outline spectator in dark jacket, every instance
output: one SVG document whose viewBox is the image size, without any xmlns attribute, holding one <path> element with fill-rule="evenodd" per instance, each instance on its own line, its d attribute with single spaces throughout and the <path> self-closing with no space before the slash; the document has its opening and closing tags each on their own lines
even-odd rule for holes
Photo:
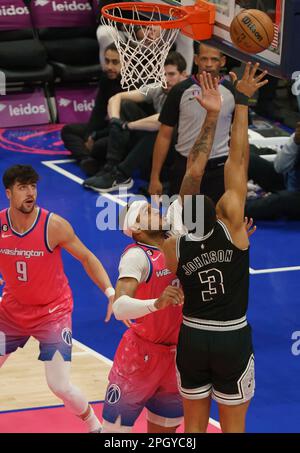
<svg viewBox="0 0 300 453">
<path fill-rule="evenodd" d="M 71 151 L 72 155 L 88 174 L 95 174 L 100 165 L 99 161 L 93 159 L 93 157 L 103 156 L 105 159 L 105 151 L 107 147 L 108 126 L 107 109 L 109 98 L 122 91 L 120 83 L 121 78 L 120 73 L 121 68 L 119 55 L 115 45 L 111 43 L 105 50 L 105 65 L 99 83 L 99 90 L 95 101 L 95 105 L 88 123 L 72 124 L 64 126 L 62 130 L 62 139 L 66 148 Z"/>
</svg>

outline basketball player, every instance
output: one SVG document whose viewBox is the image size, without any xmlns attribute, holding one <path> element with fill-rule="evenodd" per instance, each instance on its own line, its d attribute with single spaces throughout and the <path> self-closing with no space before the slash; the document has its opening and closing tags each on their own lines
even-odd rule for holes
<svg viewBox="0 0 300 453">
<path fill-rule="evenodd" d="M 183 413 L 182 400 L 178 391 L 175 364 L 175 353 L 179 330 L 182 320 L 182 291 L 179 287 L 178 278 L 167 269 L 162 251 L 166 231 L 163 230 L 163 221 L 158 210 L 153 209 L 147 201 L 136 201 L 131 204 L 122 221 L 124 233 L 136 242 L 125 249 L 119 265 L 119 276 L 116 288 L 116 299 L 112 308 L 118 320 L 136 319 L 136 321 L 124 335 L 116 353 L 113 366 L 110 373 L 103 413 L 103 433 L 130 432 L 136 420 L 145 406 L 147 410 L 148 433 L 166 433 L 175 432 L 182 420 Z M 217 79 L 213 82 L 211 76 L 201 75 L 202 95 L 196 98 L 207 111 L 206 119 L 197 142 L 203 141 L 209 153 L 212 146 L 221 103 Z M 178 218 L 179 203 L 174 202 L 167 216 L 173 225 L 173 233 L 181 232 L 182 224 L 181 218 L 178 226 L 174 220 Z M 184 190 L 195 190 L 198 194 L 199 184 L 193 189 L 188 185 L 183 186 L 181 195 L 185 194 Z"/>
<path fill-rule="evenodd" d="M 98 287 L 112 300 L 114 292 L 109 278 L 101 263 L 83 244 L 75 234 L 70 224 L 63 218 L 36 206 L 38 174 L 31 166 L 16 165 L 7 169 L 2 177 L 10 207 L 0 212 L 0 272 L 5 283 L 0 310 L 0 332 L 5 334 L 5 344 L 0 344 L 0 367 L 18 347 L 24 347 L 31 335 L 40 342 L 40 360 L 45 362 L 45 370 L 48 386 L 56 396 L 62 400 L 67 408 L 83 420 L 90 432 L 98 432 L 101 426 L 86 398 L 70 381 L 70 367 L 72 343 L 71 318 L 73 303 L 71 290 L 63 268 L 61 253 L 62 248 L 66 250 L 81 262 L 86 272 Z"/>
<path fill-rule="evenodd" d="M 202 196 L 204 211 L 204 218 L 197 215 L 197 195 L 184 202 L 183 212 L 189 208 L 196 225 L 203 221 L 204 228 L 200 235 L 189 228 L 188 234 L 178 238 L 169 238 L 164 244 L 167 267 L 179 277 L 184 293 L 183 323 L 180 331 L 177 355 L 177 365 L 180 376 L 180 392 L 183 397 L 186 433 L 205 432 L 208 424 L 211 400 L 212 398 L 218 403 L 222 432 L 244 432 L 246 414 L 250 401 L 254 394 L 254 360 L 250 327 L 246 318 L 248 299 L 249 273 L 249 242 L 244 225 L 244 211 L 247 192 L 247 173 L 249 158 L 248 129 L 248 102 L 255 92 L 267 83 L 265 71 L 257 75 L 258 63 L 253 66 L 248 62 L 242 79 L 237 82 L 237 76 L 232 73 L 236 91 L 235 95 L 236 107 L 231 136 L 229 156 L 225 166 L 225 193 L 216 205 L 206 196 Z M 207 158 L 203 145 L 194 150 L 194 159 L 199 165 L 199 171 L 203 173 Z"/>
<path fill-rule="evenodd" d="M 126 249 L 122 256 L 119 267 L 119 277 L 116 289 L 116 299 L 112 307 L 118 320 L 136 319 L 136 323 L 128 324 L 131 328 L 124 335 L 116 353 L 113 366 L 109 376 L 109 385 L 107 390 L 103 414 L 103 432 L 130 432 L 142 409 L 147 407 L 148 432 L 164 433 L 175 432 L 182 419 L 182 401 L 178 391 L 175 367 L 175 348 L 182 318 L 181 313 L 182 292 L 177 288 L 179 279 L 166 268 L 164 256 L 161 252 L 165 238 L 162 228 L 163 221 L 158 211 L 145 201 L 135 201 L 130 206 L 122 222 L 124 233 L 136 241 Z M 202 143 L 207 150 L 207 158 L 212 147 L 221 101 L 220 92 L 216 90 L 217 79 L 214 88 L 210 75 L 203 74 L 202 79 L 202 98 L 198 97 L 199 101 L 207 111 L 207 117 L 194 147 Z M 185 232 L 181 218 L 181 205 L 176 200 L 171 206 L 167 214 L 167 224 L 171 224 L 172 230 L 167 234 L 181 234 Z M 198 193 L 199 183 L 193 187 L 188 182 L 192 177 L 201 178 L 191 158 L 185 182 L 181 189 L 182 197 L 187 191 Z M 252 220 L 245 223 L 249 235 L 253 234 L 255 227 L 251 230 Z M 156 229 L 150 228 L 156 225 Z"/>
</svg>

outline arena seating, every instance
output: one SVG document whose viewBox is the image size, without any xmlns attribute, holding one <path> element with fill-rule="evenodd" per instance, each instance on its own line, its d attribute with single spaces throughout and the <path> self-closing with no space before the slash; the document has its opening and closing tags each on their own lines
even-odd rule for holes
<svg viewBox="0 0 300 453">
<path fill-rule="evenodd" d="M 34 32 L 29 11 L 23 0 L 1 0 L 0 11 L 0 70 L 5 73 L 7 83 L 24 82 L 45 82 L 53 79 L 53 68 L 47 63 L 48 57 L 45 48 L 37 38 Z"/>
<path fill-rule="evenodd" d="M 94 1 L 90 0 L 73 0 L 67 2 L 63 0 L 30 0 L 29 5 L 34 28 L 38 31 L 38 35 L 47 52 L 48 58 L 54 69 L 55 76 L 65 81 L 74 81 L 86 79 L 98 78 L 100 72 L 99 59 L 99 49 L 96 37 L 96 14 L 97 8 Z"/>
</svg>

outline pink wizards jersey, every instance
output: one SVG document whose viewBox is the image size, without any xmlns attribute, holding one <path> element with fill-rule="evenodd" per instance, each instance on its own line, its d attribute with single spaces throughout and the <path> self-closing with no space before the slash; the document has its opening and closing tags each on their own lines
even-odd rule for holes
<svg viewBox="0 0 300 453">
<path fill-rule="evenodd" d="M 137 319 L 131 327 L 138 336 L 150 342 L 168 345 L 177 345 L 179 331 L 182 319 L 182 307 L 174 305 Z M 179 287 L 179 281 L 177 277 L 169 271 L 166 267 L 164 254 L 157 248 L 137 243 L 129 246 L 126 250 L 133 247 L 140 247 L 145 253 L 149 262 L 149 272 L 147 281 L 139 284 L 135 294 L 135 298 L 144 300 L 149 299 L 154 299 L 159 297 L 167 286 L 171 285 Z"/>
<path fill-rule="evenodd" d="M 9 215 L 9 209 L 2 210 L 0 213 L 0 272 L 5 282 L 2 301 L 3 309 L 11 303 L 16 302 L 21 305 L 32 306 L 45 306 L 54 303 L 59 304 L 67 300 L 72 304 L 71 290 L 69 286 L 68 281 L 63 269 L 60 246 L 51 251 L 48 242 L 48 225 L 51 213 L 38 207 L 38 213 L 35 221 L 29 230 L 21 234 L 17 232 L 12 228 Z"/>
</svg>

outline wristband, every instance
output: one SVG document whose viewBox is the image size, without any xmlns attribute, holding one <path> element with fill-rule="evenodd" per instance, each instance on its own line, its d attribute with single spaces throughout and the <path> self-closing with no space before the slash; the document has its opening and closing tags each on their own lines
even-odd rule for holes
<svg viewBox="0 0 300 453">
<path fill-rule="evenodd" d="M 108 287 L 104 292 L 107 298 L 108 298 L 115 295 L 115 289 L 112 287 Z"/>
<path fill-rule="evenodd" d="M 248 107 L 249 105 L 250 98 L 246 95 L 238 91 L 236 91 L 235 96 L 235 102 L 237 105 L 241 105 L 246 106 Z"/>
<path fill-rule="evenodd" d="M 237 85 L 238 81 L 237 80 L 234 84 L 235 92 L 235 102 L 238 106 L 239 105 L 249 106 L 250 99 L 248 96 L 241 92 L 237 90 Z"/>
</svg>

